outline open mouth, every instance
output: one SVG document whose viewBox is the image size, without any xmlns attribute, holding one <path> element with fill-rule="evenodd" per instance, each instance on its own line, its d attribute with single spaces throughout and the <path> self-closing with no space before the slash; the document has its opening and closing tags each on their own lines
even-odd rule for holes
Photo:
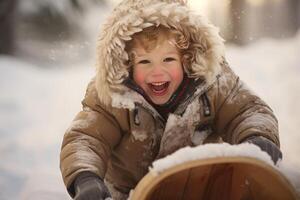
<svg viewBox="0 0 300 200">
<path fill-rule="evenodd" d="M 149 89 L 150 88 L 154 95 L 162 96 L 163 95 L 167 92 L 170 82 L 154 82 L 156 83 L 151 83 L 147 84 L 149 85 Z"/>
</svg>

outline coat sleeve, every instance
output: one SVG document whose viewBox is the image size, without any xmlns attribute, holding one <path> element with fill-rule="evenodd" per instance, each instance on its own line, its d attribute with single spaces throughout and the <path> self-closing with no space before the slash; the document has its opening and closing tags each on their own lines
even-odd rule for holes
<svg viewBox="0 0 300 200">
<path fill-rule="evenodd" d="M 227 65 L 223 67 L 223 74 L 218 78 L 216 86 L 216 100 L 215 98 L 216 117 L 215 124 L 216 122 L 217 131 L 223 135 L 223 141 L 233 144 L 240 143 L 247 138 L 253 136 L 262 136 L 270 140 L 279 146 L 278 122 L 271 109 L 267 104 L 250 90 L 234 73 Z"/>
<path fill-rule="evenodd" d="M 82 102 L 83 108 L 77 115 L 69 128 L 65 133 L 62 144 L 60 156 L 60 167 L 64 182 L 71 196 L 74 196 L 74 189 L 72 185 L 76 177 L 80 172 L 87 171 L 94 173 L 103 179 L 105 175 L 108 161 L 112 150 L 120 141 L 122 134 L 119 124 L 112 114 L 100 105 L 93 81 L 89 85 L 84 99 Z"/>
</svg>

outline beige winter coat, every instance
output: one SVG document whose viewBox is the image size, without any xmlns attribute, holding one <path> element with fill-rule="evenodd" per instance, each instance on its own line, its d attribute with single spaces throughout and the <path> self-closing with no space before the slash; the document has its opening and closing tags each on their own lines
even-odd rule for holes
<svg viewBox="0 0 300 200">
<path fill-rule="evenodd" d="M 272 111 L 263 101 L 247 88 L 239 78 L 232 71 L 224 60 L 224 50 L 223 41 L 219 36 L 217 30 L 203 18 L 191 12 L 182 1 L 160 0 L 147 0 L 141 1 L 127 0 L 122 3 L 114 11 L 103 28 L 98 41 L 98 57 L 96 77 L 89 84 L 85 97 L 82 102 L 83 108 L 78 114 L 65 134 L 61 151 L 61 170 L 65 184 L 71 194 L 73 193 L 71 185 L 78 174 L 83 171 L 91 171 L 113 183 L 114 187 L 125 193 L 129 192 L 147 172 L 149 167 L 154 160 L 165 156 L 184 146 L 196 146 L 205 143 L 214 143 L 227 142 L 231 144 L 238 144 L 248 137 L 256 135 L 264 136 L 279 145 L 277 121 Z M 124 64 L 128 56 L 124 49 L 125 40 L 130 40 L 130 36 L 148 26 L 160 24 L 176 28 L 191 34 L 194 43 L 198 43 L 201 47 L 187 74 L 196 78 L 202 79 L 195 92 L 179 105 L 175 112 L 170 114 L 166 121 L 158 113 L 141 95 L 121 84 L 128 76 L 128 71 Z"/>
</svg>

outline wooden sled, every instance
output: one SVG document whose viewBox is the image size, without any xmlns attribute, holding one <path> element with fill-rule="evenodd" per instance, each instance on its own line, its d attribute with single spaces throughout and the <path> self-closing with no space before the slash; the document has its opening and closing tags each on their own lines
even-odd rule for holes
<svg viewBox="0 0 300 200">
<path fill-rule="evenodd" d="M 156 174 L 151 171 L 141 180 L 130 197 L 131 200 L 292 200 L 299 199 L 295 190 L 288 180 L 278 171 L 273 167 L 258 159 L 247 157 L 235 156 L 237 157 L 223 157 L 203 159 L 194 161 L 190 161 L 170 168 L 158 174 Z"/>
</svg>

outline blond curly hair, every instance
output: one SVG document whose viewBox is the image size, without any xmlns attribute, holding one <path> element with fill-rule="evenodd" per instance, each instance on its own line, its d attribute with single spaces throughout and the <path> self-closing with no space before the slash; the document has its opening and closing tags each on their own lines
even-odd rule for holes
<svg viewBox="0 0 300 200">
<path fill-rule="evenodd" d="M 175 39 L 175 45 L 178 49 L 181 55 L 182 66 L 183 66 L 185 72 L 188 74 L 189 68 L 194 59 L 194 55 L 195 53 L 194 48 L 192 44 L 190 36 L 188 33 L 184 34 L 184 33 L 176 29 L 170 28 L 161 25 L 159 26 L 153 26 L 143 29 L 143 31 L 136 33 L 132 36 L 133 39 L 127 42 L 126 45 L 125 50 L 128 54 L 128 59 L 126 64 L 130 70 L 132 69 L 134 61 L 134 55 L 133 48 L 138 44 L 140 45 L 148 52 L 154 49 L 162 40 L 169 39 Z"/>
</svg>

